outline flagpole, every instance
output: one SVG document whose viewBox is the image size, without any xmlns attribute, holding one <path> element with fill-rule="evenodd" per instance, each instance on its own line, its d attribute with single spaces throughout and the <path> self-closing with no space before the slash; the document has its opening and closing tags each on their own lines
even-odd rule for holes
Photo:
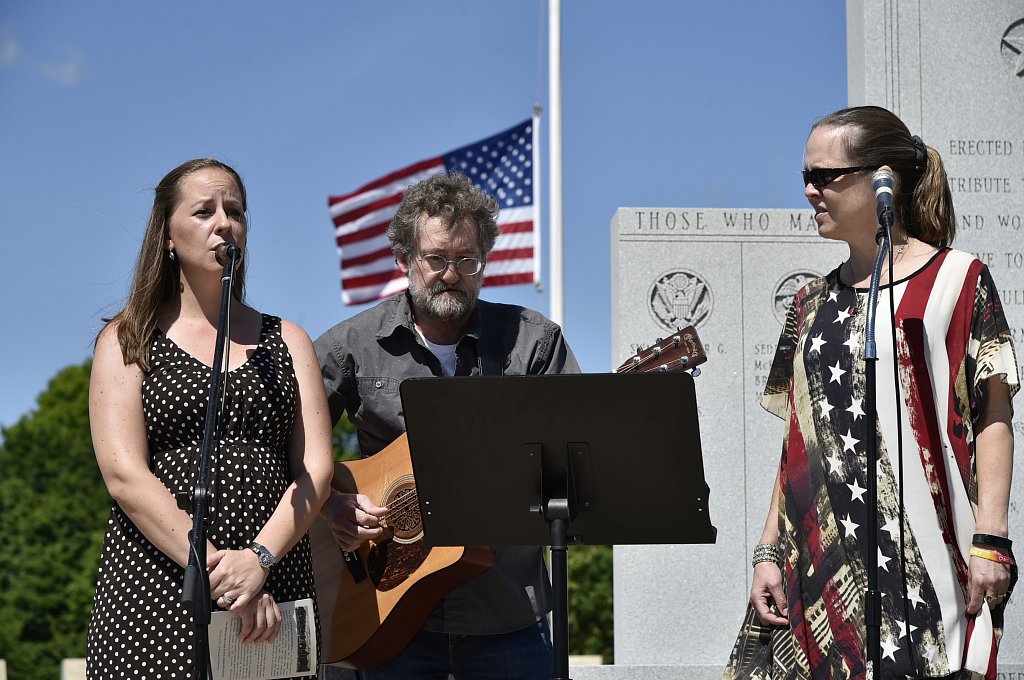
<svg viewBox="0 0 1024 680">
<path fill-rule="evenodd" d="M 561 45 L 560 0 L 549 0 L 549 115 L 550 119 L 549 148 L 550 206 L 549 210 L 550 236 L 550 318 L 564 328 L 563 250 L 562 161 L 562 125 L 560 67 Z"/>
<path fill-rule="evenodd" d="M 532 125 L 532 158 L 533 164 L 532 169 L 534 219 L 535 231 L 533 240 L 534 244 L 534 285 L 537 293 L 541 293 L 543 289 L 542 274 L 542 252 L 543 236 L 541 223 L 542 217 L 541 155 L 540 151 L 541 135 L 540 129 L 541 121 L 540 116 L 542 109 L 540 103 L 535 103 L 533 108 Z"/>
</svg>

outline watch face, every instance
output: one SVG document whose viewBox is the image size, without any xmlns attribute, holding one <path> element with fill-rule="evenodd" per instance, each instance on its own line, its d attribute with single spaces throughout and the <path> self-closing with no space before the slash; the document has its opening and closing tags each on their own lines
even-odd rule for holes
<svg viewBox="0 0 1024 680">
<path fill-rule="evenodd" d="M 257 555 L 260 566 L 268 569 L 274 566 L 276 561 L 273 555 L 265 547 L 258 544 L 251 544 L 250 549 Z"/>
</svg>

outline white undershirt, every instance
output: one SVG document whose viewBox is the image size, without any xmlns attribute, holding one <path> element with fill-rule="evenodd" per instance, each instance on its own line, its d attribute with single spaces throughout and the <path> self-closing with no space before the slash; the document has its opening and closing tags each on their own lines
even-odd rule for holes
<svg viewBox="0 0 1024 680">
<path fill-rule="evenodd" d="M 417 326 L 417 332 L 427 347 L 438 359 L 446 376 L 454 376 L 456 368 L 456 350 L 457 344 L 446 345 L 433 343 L 425 337 Z"/>
</svg>

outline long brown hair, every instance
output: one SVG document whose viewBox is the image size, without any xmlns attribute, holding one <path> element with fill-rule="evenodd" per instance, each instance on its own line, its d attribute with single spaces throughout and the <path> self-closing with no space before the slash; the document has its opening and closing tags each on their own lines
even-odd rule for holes
<svg viewBox="0 0 1024 680">
<path fill-rule="evenodd" d="M 241 195 L 243 212 L 248 210 L 245 188 L 240 176 L 233 168 L 215 159 L 203 158 L 188 161 L 170 171 L 155 188 L 154 201 L 139 253 L 129 294 L 124 308 L 107 322 L 115 324 L 125 365 L 136 364 L 145 372 L 150 369 L 150 347 L 161 305 L 181 293 L 180 270 L 177 261 L 172 259 L 165 246 L 169 238 L 168 222 L 180 199 L 180 190 L 183 180 L 192 173 L 212 167 L 225 171 L 234 179 Z M 245 262 L 245 257 L 236 267 L 231 296 L 240 301 L 244 300 Z"/>
<path fill-rule="evenodd" d="M 907 234 L 937 247 L 951 246 L 955 236 L 956 220 L 951 193 L 941 156 L 935 148 L 927 147 L 919 137 L 914 137 L 901 119 L 886 109 L 875 106 L 860 106 L 840 110 L 826 116 L 814 124 L 813 128 L 847 128 L 842 138 L 851 165 L 874 166 L 889 165 L 893 169 L 896 180 L 894 207 L 897 219 Z"/>
</svg>

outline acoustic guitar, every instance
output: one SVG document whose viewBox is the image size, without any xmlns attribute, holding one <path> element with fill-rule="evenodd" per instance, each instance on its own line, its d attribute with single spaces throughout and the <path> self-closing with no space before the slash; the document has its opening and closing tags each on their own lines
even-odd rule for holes
<svg viewBox="0 0 1024 680">
<path fill-rule="evenodd" d="M 389 661 L 411 640 L 434 608 L 451 589 L 488 569 L 494 561 L 493 549 L 487 546 L 426 548 L 422 542 L 423 530 L 407 438 L 404 434 L 378 453 L 366 459 L 336 463 L 333 487 L 341 492 L 366 494 L 375 504 L 390 508 L 382 523 L 386 533 L 379 541 L 367 541 L 356 552 L 341 551 L 323 518 L 318 518 L 310 532 L 321 625 L 322 661 L 350 668 L 373 668 Z M 613 371 L 617 373 L 691 370 L 696 376 L 707 357 L 694 328 L 690 326 L 640 351 Z"/>
</svg>

